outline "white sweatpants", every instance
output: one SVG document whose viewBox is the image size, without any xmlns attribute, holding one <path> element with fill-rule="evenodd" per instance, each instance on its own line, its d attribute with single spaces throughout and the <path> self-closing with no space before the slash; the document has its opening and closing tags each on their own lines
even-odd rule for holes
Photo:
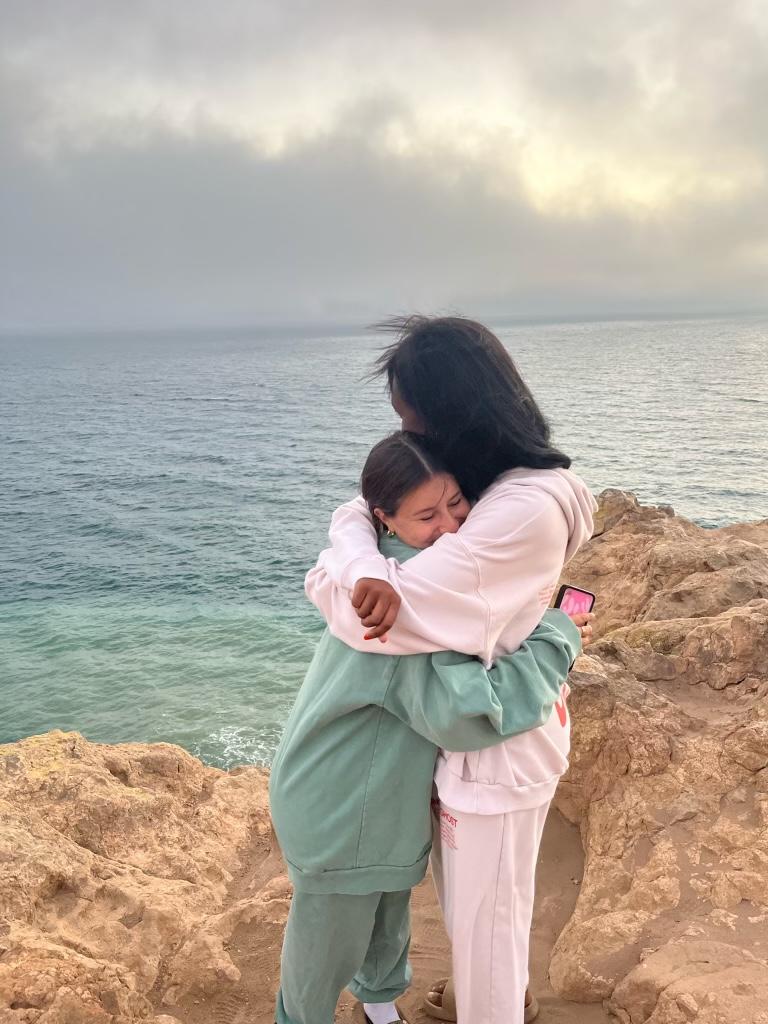
<svg viewBox="0 0 768 1024">
<path fill-rule="evenodd" d="M 535 808 L 496 815 L 476 815 L 453 810 L 438 801 L 433 801 L 434 844 L 432 854 L 433 875 L 452 949 L 452 961 L 458 1024 L 523 1024 L 525 992 L 528 981 L 529 938 L 532 919 L 536 863 L 549 802 Z"/>
</svg>

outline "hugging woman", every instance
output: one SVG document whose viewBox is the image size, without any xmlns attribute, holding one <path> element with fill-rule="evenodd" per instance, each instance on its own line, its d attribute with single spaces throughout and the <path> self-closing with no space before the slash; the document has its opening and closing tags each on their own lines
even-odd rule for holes
<svg viewBox="0 0 768 1024">
<path fill-rule="evenodd" d="M 464 318 L 410 318 L 395 324 L 399 336 L 378 361 L 404 429 L 425 437 L 472 507 L 464 522 L 405 560 L 386 556 L 368 504 L 361 497 L 338 509 L 331 522 L 331 544 L 307 576 L 306 592 L 326 618 L 331 636 L 349 648 L 377 658 L 451 651 L 470 656 L 489 671 L 520 652 L 542 622 L 564 564 L 591 535 L 594 502 L 585 484 L 569 470 L 570 459 L 551 445 L 548 425 L 504 347 L 486 327 Z M 433 871 L 452 949 L 453 979 L 449 985 L 435 984 L 426 1008 L 450 1020 L 453 990 L 458 1024 L 520 1024 L 524 1020 L 535 864 L 547 809 L 567 762 L 569 724 L 563 696 L 549 705 L 546 720 L 495 745 L 462 749 L 441 743 L 434 779 L 437 793 Z M 368 991 L 368 1005 L 386 1004 L 398 993 Z"/>
</svg>

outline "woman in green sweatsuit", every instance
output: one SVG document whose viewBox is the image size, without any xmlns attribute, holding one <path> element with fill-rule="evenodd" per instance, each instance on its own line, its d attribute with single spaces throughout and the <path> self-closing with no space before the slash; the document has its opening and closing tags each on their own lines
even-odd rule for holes
<svg viewBox="0 0 768 1024">
<path fill-rule="evenodd" d="M 564 613 L 550 610 L 522 647 L 487 670 L 476 658 L 452 652 L 389 657 L 355 651 L 324 631 L 291 714 L 272 767 L 270 793 L 273 822 L 295 891 L 284 938 L 276 1024 L 331 1024 L 339 994 L 346 987 L 365 1004 L 391 1003 L 408 988 L 411 975 L 408 963 L 410 890 L 425 876 L 431 844 L 430 798 L 437 750 L 480 750 L 545 723 L 581 645 L 579 630 Z M 401 432 L 378 444 L 370 454 L 363 475 L 363 492 L 376 516 L 398 524 L 403 539 L 425 540 L 424 518 L 409 520 L 408 510 L 432 509 L 430 528 L 437 533 L 457 530 L 470 508 L 424 438 Z M 391 535 L 381 538 L 382 553 L 402 561 L 419 551 Z M 384 490 L 375 481 L 389 477 Z"/>
</svg>

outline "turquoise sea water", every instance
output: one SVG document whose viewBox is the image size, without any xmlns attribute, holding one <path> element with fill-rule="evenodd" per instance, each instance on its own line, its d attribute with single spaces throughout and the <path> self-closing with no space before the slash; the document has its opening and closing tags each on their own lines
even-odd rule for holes
<svg viewBox="0 0 768 1024">
<path fill-rule="evenodd" d="M 362 384 L 382 341 L 371 335 L 227 331 L 203 333 L 0 338 L 0 743 L 55 727 L 78 730 L 94 741 L 170 740 L 217 766 L 270 759 L 322 623 L 303 597 L 302 577 L 322 547 L 331 510 L 352 494 L 369 445 L 397 425 L 380 384 Z M 555 438 L 594 490 L 615 486 L 633 490 L 645 501 L 671 503 L 677 511 L 707 526 L 768 516 L 768 476 L 765 439 L 768 426 L 768 318 L 515 325 L 498 329 L 554 426 Z"/>
</svg>

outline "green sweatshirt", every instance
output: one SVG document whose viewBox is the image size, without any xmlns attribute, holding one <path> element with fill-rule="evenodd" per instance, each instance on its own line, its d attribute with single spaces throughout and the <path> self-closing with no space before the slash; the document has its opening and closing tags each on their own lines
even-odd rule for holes
<svg viewBox="0 0 768 1024">
<path fill-rule="evenodd" d="M 491 746 L 546 723 L 571 664 L 580 651 L 580 632 L 563 612 L 551 610 L 517 652 L 500 658 L 490 670 L 472 656 L 450 652 L 401 656 L 359 653 L 324 631 L 289 718 L 270 773 L 270 801 L 274 826 L 294 887 L 313 893 L 363 894 L 410 889 L 424 877 L 431 845 L 430 801 L 437 748 L 466 752 Z M 381 545 L 385 554 L 403 561 L 417 551 L 386 538 Z"/>
</svg>

